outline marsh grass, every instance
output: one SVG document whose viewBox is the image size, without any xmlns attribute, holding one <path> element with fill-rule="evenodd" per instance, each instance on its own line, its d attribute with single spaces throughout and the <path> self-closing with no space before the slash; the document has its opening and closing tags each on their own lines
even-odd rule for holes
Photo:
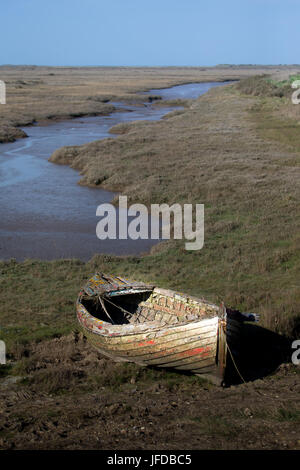
<svg viewBox="0 0 300 470">
<path fill-rule="evenodd" d="M 11 364 L 1 364 L 0 367 L 0 378 L 2 378 L 8 376 L 12 374 L 12 369 L 13 369 Z"/>
<path fill-rule="evenodd" d="M 284 80 L 278 80 L 270 78 L 269 75 L 266 75 L 250 77 L 244 80 L 240 81 L 237 85 L 237 89 L 243 93 L 254 96 L 269 97 L 277 97 L 282 98 L 291 95 L 291 85 L 293 81 L 298 79 L 299 75 L 295 74 L 296 75 L 290 75 L 288 79 Z"/>
<path fill-rule="evenodd" d="M 268 79 L 266 80 L 278 87 L 285 87 L 286 85 L 291 86 L 294 81 L 299 80 L 300 80 L 300 75 L 299 73 L 297 74 L 291 74 L 287 79 L 283 80 Z"/>
<path fill-rule="evenodd" d="M 222 416 L 217 416 L 215 415 L 211 416 L 200 416 L 192 417 L 191 420 L 192 423 L 197 426 L 199 433 L 199 431 L 210 437 L 214 437 L 219 438 L 221 437 L 226 438 L 234 438 L 238 436 L 240 432 L 240 427 L 236 424 Z"/>
<path fill-rule="evenodd" d="M 104 390 L 109 393 L 129 392 L 135 389 L 152 391 L 153 383 L 159 384 L 159 392 L 174 392 L 194 386 L 198 388 L 204 386 L 207 390 L 210 386 L 205 380 L 186 374 L 180 374 L 166 370 L 141 367 L 133 363 L 113 363 L 100 355 L 86 343 L 82 334 L 74 333 L 59 339 L 45 340 L 37 344 L 31 343 L 28 347 L 26 354 L 10 365 L 0 369 L 1 377 L 16 377 L 22 380 L 18 381 L 17 388 L 33 392 L 40 392 L 54 394 L 73 394 L 76 388 L 76 394 L 81 394 Z"/>
<path fill-rule="evenodd" d="M 298 410 L 294 408 L 279 408 L 276 418 L 279 421 L 284 422 L 288 421 L 300 423 L 300 412 L 299 408 Z"/>
</svg>

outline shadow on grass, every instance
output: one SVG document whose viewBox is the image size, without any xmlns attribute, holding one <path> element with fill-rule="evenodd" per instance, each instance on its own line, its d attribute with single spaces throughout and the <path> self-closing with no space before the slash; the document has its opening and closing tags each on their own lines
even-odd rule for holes
<svg viewBox="0 0 300 470">
<path fill-rule="evenodd" d="M 273 332 L 267 329 L 254 324 L 245 323 L 242 329 L 240 353 L 239 359 L 233 358 L 241 375 L 246 382 L 261 379 L 275 372 L 282 363 L 291 362 L 291 358 L 293 350 L 291 349 L 292 341 L 290 338 Z M 229 354 L 228 353 L 226 376 L 226 384 L 229 385 L 239 384 L 243 382 L 237 371 Z"/>
</svg>

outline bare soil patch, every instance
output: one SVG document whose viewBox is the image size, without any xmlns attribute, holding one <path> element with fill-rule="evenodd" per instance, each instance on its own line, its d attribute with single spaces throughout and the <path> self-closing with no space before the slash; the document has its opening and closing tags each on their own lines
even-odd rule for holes
<svg viewBox="0 0 300 470">
<path fill-rule="evenodd" d="M 131 364 L 118 364 L 100 356 L 77 334 L 28 347 L 26 357 L 18 370 L 17 384 L 0 379 L 0 448 L 5 449 L 180 449 L 300 449 L 299 418 L 299 371 L 292 365 L 281 366 L 274 375 L 264 379 L 223 389 L 196 378 L 163 371 L 140 368 Z"/>
</svg>

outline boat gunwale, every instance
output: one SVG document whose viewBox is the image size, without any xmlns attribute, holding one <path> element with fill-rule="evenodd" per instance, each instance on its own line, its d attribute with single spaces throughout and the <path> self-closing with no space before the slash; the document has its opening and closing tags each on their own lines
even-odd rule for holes
<svg viewBox="0 0 300 470">
<path fill-rule="evenodd" d="M 160 323 L 159 321 L 150 321 L 137 324 L 128 324 L 116 325 L 97 318 L 90 314 L 86 308 L 78 298 L 76 305 L 77 315 L 78 320 L 82 327 L 83 327 L 92 333 L 101 336 L 108 336 L 106 337 L 116 336 L 123 337 L 121 336 L 133 335 L 143 333 L 152 333 L 165 330 L 175 329 L 179 327 L 183 327 L 187 325 L 201 323 L 203 327 L 203 322 L 208 322 L 221 318 L 216 314 L 215 316 L 207 318 L 200 318 L 169 324 Z M 82 320 L 82 314 L 86 317 L 84 322 Z"/>
<path fill-rule="evenodd" d="M 169 289 L 162 288 L 157 286 L 113 276 L 109 276 L 98 271 L 87 283 L 80 292 L 76 304 L 77 317 L 81 326 L 91 333 L 103 337 L 123 337 L 128 335 L 132 336 L 142 334 L 147 334 L 173 330 L 193 324 L 203 327 L 207 321 L 208 326 L 211 321 L 215 321 L 226 317 L 226 310 L 223 305 L 219 306 L 202 298 L 198 298 L 187 294 Z M 190 319 L 185 318 L 180 321 L 180 317 L 174 312 L 174 316 L 179 320 L 173 323 L 165 323 L 158 320 L 147 321 L 136 324 L 114 324 L 108 321 L 102 320 L 92 315 L 82 303 L 82 298 L 91 299 L 102 299 L 120 296 L 131 295 L 133 290 L 140 292 L 149 292 L 150 296 L 162 295 L 167 298 L 170 298 L 172 302 L 181 301 L 196 306 L 200 306 L 209 307 L 212 311 L 203 316 Z M 103 285 L 103 281 L 108 281 L 108 283 Z M 94 289 L 91 287 L 91 283 L 95 285 Z"/>
</svg>

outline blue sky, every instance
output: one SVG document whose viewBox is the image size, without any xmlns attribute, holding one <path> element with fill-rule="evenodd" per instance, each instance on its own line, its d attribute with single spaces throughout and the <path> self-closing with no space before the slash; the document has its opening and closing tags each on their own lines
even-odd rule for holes
<svg viewBox="0 0 300 470">
<path fill-rule="evenodd" d="M 294 0 L 148 0 L 0 0 L 0 64 L 71 65 L 88 65 L 169 66 L 173 65 L 186 66 L 212 65 L 224 63 L 233 64 L 284 64 L 299 63 L 300 25 L 300 0 Z"/>
</svg>

